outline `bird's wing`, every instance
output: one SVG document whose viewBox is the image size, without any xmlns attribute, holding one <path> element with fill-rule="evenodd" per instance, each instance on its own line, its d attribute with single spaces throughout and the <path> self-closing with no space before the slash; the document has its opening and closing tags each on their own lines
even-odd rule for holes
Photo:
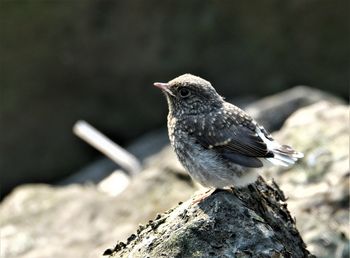
<svg viewBox="0 0 350 258">
<path fill-rule="evenodd" d="M 223 158 L 244 166 L 251 167 L 261 167 L 263 164 L 259 158 L 264 158 L 273 157 L 273 153 L 269 151 L 266 144 L 260 136 L 256 133 L 255 129 L 257 125 L 249 116 L 244 113 L 238 116 L 229 111 L 224 114 L 220 113 L 215 116 L 207 116 L 200 121 L 191 121 L 197 123 L 197 125 L 192 124 L 196 128 L 200 128 L 199 130 L 195 130 L 192 134 L 195 138 L 204 148 L 216 150 Z M 239 108 L 238 111 L 243 112 Z"/>
</svg>

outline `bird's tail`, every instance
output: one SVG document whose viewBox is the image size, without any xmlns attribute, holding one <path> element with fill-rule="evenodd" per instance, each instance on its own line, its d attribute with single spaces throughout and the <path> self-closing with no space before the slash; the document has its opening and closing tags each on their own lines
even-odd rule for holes
<svg viewBox="0 0 350 258">
<path fill-rule="evenodd" d="M 266 131 L 263 127 L 257 127 L 257 133 L 264 142 L 266 145 L 268 150 L 273 153 L 273 157 L 266 158 L 268 161 L 275 165 L 279 165 L 281 166 L 288 167 L 294 164 L 300 158 L 304 157 L 303 153 L 295 151 L 293 148 L 287 145 L 282 145 L 280 144 L 271 137 L 271 135 L 268 135 Z"/>
<path fill-rule="evenodd" d="M 275 156 L 271 158 L 267 158 L 267 160 L 276 165 L 279 165 L 287 167 L 293 165 L 300 158 L 304 157 L 303 153 L 295 151 L 293 148 L 287 145 L 281 145 L 277 146 L 271 150 L 274 155 Z"/>
</svg>

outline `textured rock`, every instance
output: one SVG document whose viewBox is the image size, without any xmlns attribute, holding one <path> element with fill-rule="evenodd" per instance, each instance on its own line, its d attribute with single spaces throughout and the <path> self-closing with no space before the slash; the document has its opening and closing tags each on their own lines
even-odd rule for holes
<svg viewBox="0 0 350 258">
<path fill-rule="evenodd" d="M 129 237 L 126 244 L 121 242 L 113 249 L 106 250 L 105 254 L 113 257 L 223 257 L 311 257 L 304 244 L 287 209 L 285 204 L 281 199 L 281 193 L 279 189 L 268 185 L 260 178 L 256 185 L 241 189 L 237 189 L 232 192 L 218 191 L 199 204 L 192 204 L 192 199 L 186 202 L 151 221 L 145 226 L 141 226 L 136 233 Z"/>
<path fill-rule="evenodd" d="M 35 257 L 39 258 L 50 257 L 97 257 L 101 252 L 93 250 L 103 248 L 104 244 L 109 241 L 118 229 L 110 229 L 110 223 L 115 222 L 115 217 L 123 218 L 123 214 L 121 210 L 116 210 L 113 199 L 96 191 L 94 187 L 71 186 L 67 187 L 55 188 L 45 185 L 27 185 L 19 187 L 10 195 L 4 200 L 0 207 L 1 254 L 1 257 Z M 121 226 L 118 230 L 124 230 Z"/>
<path fill-rule="evenodd" d="M 249 105 L 245 108 L 246 112 L 247 112 L 265 127 L 269 132 L 275 131 L 280 129 L 284 122 L 292 113 L 301 108 L 309 105 L 314 104 L 320 101 L 326 101 L 339 104 L 344 103 L 340 99 L 336 97 L 325 92 L 320 91 L 306 86 L 297 86 L 293 88 L 264 98 L 260 100 L 256 101 Z"/>
<path fill-rule="evenodd" d="M 305 156 L 298 165 L 292 169 L 284 170 L 276 167 L 265 171 L 266 177 L 274 177 L 285 193 L 292 215 L 296 217 L 297 226 L 310 251 L 318 257 L 325 258 L 331 257 L 340 258 L 345 258 L 350 256 L 349 243 L 350 239 L 349 218 L 349 190 L 350 186 L 349 175 L 349 106 L 332 104 L 328 102 L 321 102 L 298 111 L 289 118 L 282 130 L 274 136 L 282 142 L 287 142 L 300 151 L 304 152 Z"/>
<path fill-rule="evenodd" d="M 30 185 L 18 187 L 15 191 L 5 198 L 0 206 L 1 256 L 9 258 L 42 257 L 99 257 L 107 247 L 112 246 L 116 239 L 124 239 L 131 234 L 138 225 L 154 217 L 158 213 L 173 207 L 180 201 L 185 200 L 193 194 L 194 190 L 193 184 L 177 162 L 170 149 L 166 149 L 153 158 L 148 159 L 145 170 L 131 181 L 127 189 L 121 194 L 114 198 L 97 190 L 95 186 L 81 186 L 73 185 L 65 187 L 52 187 L 45 185 Z"/>
</svg>

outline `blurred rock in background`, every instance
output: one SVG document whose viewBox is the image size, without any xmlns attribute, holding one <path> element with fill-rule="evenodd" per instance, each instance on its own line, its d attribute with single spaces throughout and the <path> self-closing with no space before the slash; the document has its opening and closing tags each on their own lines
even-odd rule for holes
<svg viewBox="0 0 350 258">
<path fill-rule="evenodd" d="M 285 126 L 274 136 L 281 142 L 286 142 L 298 150 L 303 152 L 305 156 L 293 169 L 284 169 L 273 167 L 266 171 L 266 177 L 274 177 L 285 193 L 289 209 L 296 218 L 297 226 L 304 240 L 308 246 L 308 250 L 317 257 L 349 257 L 350 253 L 349 204 L 350 200 L 349 191 L 350 186 L 349 153 L 349 106 L 334 104 L 325 101 L 314 104 L 298 111 L 287 120 Z"/>
<path fill-rule="evenodd" d="M 0 65 L 1 69 L 0 84 L 0 150 L 1 154 L 0 163 L 2 190 L 5 194 L 17 184 L 28 182 L 53 182 L 66 177 L 96 157 L 97 153 L 71 135 L 71 127 L 77 119 L 85 119 L 122 145 L 149 130 L 165 125 L 166 108 L 164 97 L 151 87 L 153 81 L 166 81 L 182 73 L 189 72 L 199 75 L 213 82 L 220 93 L 229 98 L 246 95 L 265 96 L 299 84 L 311 85 L 344 97 L 348 94 L 349 25 L 348 20 L 349 1 L 342 0 L 330 1 L 321 0 L 313 1 L 297 0 L 282 2 L 276 0 L 260 1 L 176 1 L 139 1 L 125 2 L 88 0 L 84 1 L 42 1 L 2 0 L 0 7 Z"/>
<path fill-rule="evenodd" d="M 139 225 L 156 216 L 156 213 L 168 210 L 179 202 L 188 199 L 194 191 L 193 183 L 178 162 L 169 145 L 162 151 L 147 160 L 144 171 L 133 179 L 124 192 L 116 197 L 101 192 L 97 186 L 91 185 L 75 185 L 56 187 L 45 185 L 30 185 L 20 186 L 4 199 L 0 206 L 1 257 L 91 257 L 101 257 L 104 250 L 113 245 L 117 239 L 126 239 Z"/>
</svg>

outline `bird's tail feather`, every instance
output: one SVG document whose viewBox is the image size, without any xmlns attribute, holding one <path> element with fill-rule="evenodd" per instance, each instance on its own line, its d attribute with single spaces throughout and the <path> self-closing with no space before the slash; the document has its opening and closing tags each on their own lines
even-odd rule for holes
<svg viewBox="0 0 350 258">
<path fill-rule="evenodd" d="M 270 162 L 276 165 L 279 165 L 287 167 L 294 164 L 298 159 L 303 157 L 304 156 L 303 153 L 295 151 L 293 148 L 287 145 L 280 145 L 279 147 L 272 150 L 274 157 L 272 158 L 267 158 Z"/>
<path fill-rule="evenodd" d="M 287 145 L 282 145 L 277 142 L 278 141 L 273 140 L 271 136 L 266 134 L 268 133 L 261 127 L 257 127 L 257 133 L 264 142 L 266 145 L 268 150 L 273 153 L 274 156 L 266 159 L 270 162 L 275 165 L 279 165 L 281 166 L 288 167 L 294 164 L 298 159 L 304 157 L 303 153 L 295 151 L 293 148 Z"/>
</svg>

